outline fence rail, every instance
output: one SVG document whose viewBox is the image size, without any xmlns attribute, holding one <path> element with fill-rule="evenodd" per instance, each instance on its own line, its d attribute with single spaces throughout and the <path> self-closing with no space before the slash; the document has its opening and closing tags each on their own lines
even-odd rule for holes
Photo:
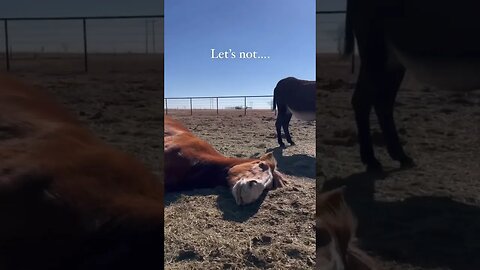
<svg viewBox="0 0 480 270">
<path fill-rule="evenodd" d="M 12 33 L 9 29 L 9 22 L 20 21 L 57 21 L 61 20 L 74 21 L 80 21 L 82 24 L 83 53 L 84 71 L 87 72 L 89 68 L 88 63 L 88 46 L 87 39 L 88 35 L 87 22 L 95 20 L 103 20 L 126 19 L 163 19 L 165 15 L 144 15 L 142 16 L 95 16 L 73 17 L 20 17 L 4 18 L 0 18 L 0 21 L 4 21 L 3 22 L 5 45 L 5 56 L 6 70 L 10 72 L 11 66 L 11 41 L 9 37 Z M 152 35 L 153 42 L 155 48 L 155 39 Z M 152 27 L 153 36 L 155 33 L 153 26 Z M 147 43 L 149 33 L 146 33 Z M 148 45 L 147 47 L 147 54 L 148 52 Z"/>
<path fill-rule="evenodd" d="M 332 10 L 330 11 L 316 11 L 316 14 L 344 14 L 347 12 L 343 10 Z"/>
<path fill-rule="evenodd" d="M 202 109 L 206 109 L 215 110 L 218 115 L 220 110 L 225 109 L 231 109 L 244 110 L 244 115 L 248 114 L 247 113 L 247 109 L 254 109 L 253 100 L 267 99 L 267 101 L 261 102 L 262 106 L 257 106 L 257 108 L 266 109 L 272 109 L 273 103 L 273 95 L 251 95 L 249 96 L 236 95 L 232 96 L 208 96 L 186 97 L 172 97 L 164 98 L 164 109 L 166 114 L 168 114 L 169 110 L 178 109 L 185 109 L 190 111 L 190 115 L 193 115 L 193 110 Z M 199 106 L 195 107 L 193 102 L 197 100 L 209 100 L 209 106 Z M 222 109 L 219 104 L 221 100 L 231 100 L 236 98 L 237 102 L 229 103 L 230 106 L 226 106 L 224 105 Z M 171 105 L 173 101 L 185 101 L 188 105 L 181 108 L 178 107 L 178 104 L 175 108 Z M 250 106 L 247 105 L 250 100 Z M 170 108 L 169 105 L 169 100 L 170 102 Z"/>
<path fill-rule="evenodd" d="M 316 11 L 316 14 L 319 15 L 327 15 L 342 14 L 346 14 L 346 11 L 344 10 L 330 10 L 328 11 Z M 353 44 L 354 48 L 354 53 L 352 53 L 351 60 L 351 73 L 354 74 L 355 70 L 355 43 Z M 331 23 L 333 22 L 328 22 Z"/>
</svg>

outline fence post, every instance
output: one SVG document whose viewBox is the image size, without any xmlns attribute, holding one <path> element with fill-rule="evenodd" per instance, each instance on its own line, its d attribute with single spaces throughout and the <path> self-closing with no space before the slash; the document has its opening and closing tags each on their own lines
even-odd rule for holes
<svg viewBox="0 0 480 270">
<path fill-rule="evenodd" d="M 245 109 L 244 114 L 245 116 L 247 112 L 247 98 L 245 95 L 244 100 L 244 111 Z"/>
<path fill-rule="evenodd" d="M 353 45 L 352 61 L 351 69 L 351 73 L 354 74 L 355 70 L 355 42 L 354 40 Z"/>
<path fill-rule="evenodd" d="M 145 22 L 145 54 L 148 54 L 148 34 L 149 36 L 148 29 L 148 19 L 146 19 Z"/>
<path fill-rule="evenodd" d="M 216 108 L 217 116 L 219 113 L 219 105 L 218 107 L 219 102 L 219 98 L 217 96 L 216 101 Z"/>
<path fill-rule="evenodd" d="M 168 116 L 168 100 L 169 99 L 165 98 L 165 112 Z"/>
<path fill-rule="evenodd" d="M 4 25 L 5 41 L 5 45 L 6 63 L 6 67 L 7 71 L 10 71 L 10 55 L 9 48 L 8 31 L 8 20 L 6 19 L 4 19 Z"/>
<path fill-rule="evenodd" d="M 86 24 L 86 19 L 84 18 L 82 19 L 83 23 L 83 32 L 84 50 L 84 66 L 85 72 L 88 72 L 88 58 L 87 45 L 87 41 Z"/>
<path fill-rule="evenodd" d="M 190 112 L 191 114 L 189 115 L 193 115 L 193 109 L 192 102 L 192 98 L 190 98 Z"/>
<path fill-rule="evenodd" d="M 152 26 L 152 53 L 155 54 L 155 20 L 151 20 Z"/>
</svg>

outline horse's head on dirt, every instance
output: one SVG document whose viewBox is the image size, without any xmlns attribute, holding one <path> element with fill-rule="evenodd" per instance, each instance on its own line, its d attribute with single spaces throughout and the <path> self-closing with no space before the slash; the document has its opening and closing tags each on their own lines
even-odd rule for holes
<svg viewBox="0 0 480 270">
<path fill-rule="evenodd" d="M 232 193 L 238 206 L 251 203 L 257 200 L 262 194 L 266 190 L 284 186 L 285 181 L 281 174 L 276 169 L 276 161 L 272 153 L 267 153 L 258 159 L 242 162 L 231 167 L 228 171 L 228 180 L 232 185 Z"/>
<path fill-rule="evenodd" d="M 342 188 L 317 195 L 316 214 L 316 269 L 327 270 L 375 270 L 376 268 L 372 259 L 355 245 L 355 235 L 356 223 L 352 214 L 343 197 L 343 188 Z"/>
<path fill-rule="evenodd" d="M 264 191 L 284 186 L 285 181 L 282 176 L 276 169 L 277 163 L 272 153 L 265 154 L 259 158 L 249 159 L 231 157 L 227 157 L 217 151 L 207 142 L 198 137 L 188 130 L 182 123 L 167 116 L 165 116 L 164 126 L 165 130 L 164 137 L 164 154 L 165 186 L 167 191 L 177 191 L 201 188 L 213 188 L 217 186 L 227 186 L 231 191 L 238 206 L 251 203 L 260 198 Z"/>
</svg>

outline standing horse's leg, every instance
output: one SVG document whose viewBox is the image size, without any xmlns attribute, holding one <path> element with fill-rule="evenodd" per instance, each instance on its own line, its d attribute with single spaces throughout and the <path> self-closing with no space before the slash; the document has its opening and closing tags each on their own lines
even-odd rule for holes
<svg viewBox="0 0 480 270">
<path fill-rule="evenodd" d="M 363 163 L 367 165 L 367 171 L 377 171 L 382 170 L 382 165 L 376 158 L 374 153 L 372 141 L 370 134 L 370 123 L 369 118 L 373 103 L 373 98 L 377 91 L 372 75 L 369 72 L 367 65 L 362 65 L 360 71 L 352 99 L 352 105 L 355 113 L 355 117 L 357 128 L 361 159 Z"/>
<path fill-rule="evenodd" d="M 287 115 L 286 113 L 285 118 L 282 126 L 286 137 L 287 142 L 291 144 L 291 145 L 295 145 L 296 144 L 292 141 L 291 136 L 289 130 L 289 124 L 292 117 L 292 115 L 291 113 L 287 111 Z"/>
<path fill-rule="evenodd" d="M 413 166 L 414 164 L 413 160 L 406 155 L 401 145 L 395 124 L 393 113 L 394 105 L 397 93 L 399 89 L 405 73 L 405 67 L 398 67 L 396 68 L 387 70 L 379 79 L 382 83 L 382 91 L 379 91 L 376 96 L 374 105 L 379 124 L 385 139 L 387 150 L 392 159 L 400 161 L 402 167 L 406 167 Z"/>
<path fill-rule="evenodd" d="M 286 106 L 284 105 L 277 104 L 278 111 L 277 114 L 277 118 L 275 123 L 277 135 L 277 139 L 278 143 L 281 147 L 285 147 L 285 145 L 282 140 L 281 133 L 281 129 L 285 121 L 286 113 L 287 113 Z"/>
</svg>

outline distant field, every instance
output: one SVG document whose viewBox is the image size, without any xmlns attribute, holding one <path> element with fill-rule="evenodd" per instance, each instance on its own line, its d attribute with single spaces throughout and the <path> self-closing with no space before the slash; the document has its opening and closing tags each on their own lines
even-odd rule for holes
<svg viewBox="0 0 480 270">
<path fill-rule="evenodd" d="M 10 59 L 11 70 L 15 72 L 47 72 L 68 74 L 74 72 L 84 72 L 84 54 L 62 53 L 14 53 Z M 127 53 L 121 54 L 103 54 L 92 53 L 88 55 L 88 63 L 89 71 L 102 73 L 107 72 L 146 71 L 162 70 L 163 77 L 163 54 L 131 54 Z M 0 52 L 0 70 L 6 70 L 5 58 L 4 54 Z"/>
<path fill-rule="evenodd" d="M 216 109 L 212 110 L 208 109 L 193 109 L 192 111 L 183 109 L 169 109 L 167 114 L 173 117 L 176 116 L 184 116 L 189 115 L 198 116 L 212 116 L 219 115 L 217 116 L 236 115 L 255 115 L 262 114 L 266 115 L 271 114 L 275 116 L 274 112 L 270 110 L 264 109 L 266 110 L 252 109 L 247 109 L 246 114 L 244 109 L 218 109 L 218 114 Z"/>
</svg>

